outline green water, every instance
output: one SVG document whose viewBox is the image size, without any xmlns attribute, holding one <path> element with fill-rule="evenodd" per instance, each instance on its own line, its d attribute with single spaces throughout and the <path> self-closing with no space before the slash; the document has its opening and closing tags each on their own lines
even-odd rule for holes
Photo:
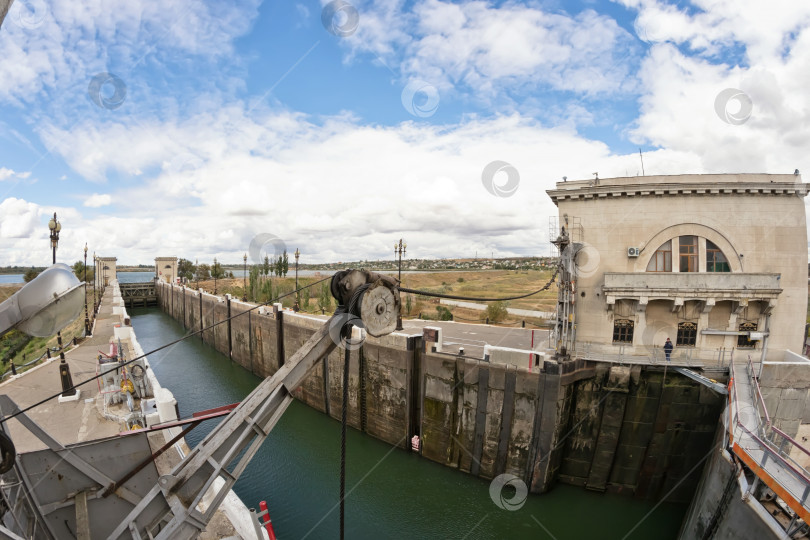
<svg viewBox="0 0 810 540">
<path fill-rule="evenodd" d="M 616 496 L 599 494 L 560 484 L 546 495 L 529 495 L 523 507 L 515 511 L 500 509 L 489 496 L 490 482 L 442 466 L 385 444 L 350 428 L 347 444 L 346 538 L 449 538 L 484 539 L 495 538 L 568 539 L 675 538 L 686 509 L 683 505 L 649 503 Z M 277 536 L 282 540 L 305 538 L 338 538 L 339 523 L 338 510 L 340 423 L 294 400 L 234 488 L 247 507 L 258 507 L 261 500 L 267 500 Z M 175 394 L 182 417 L 200 410 L 240 401 L 261 381 L 194 337 L 148 357 L 160 382 Z M 132 309 L 132 325 L 145 352 L 185 335 L 182 326 L 156 308 Z M 193 430 L 186 439 L 193 447 L 215 425 L 212 420 Z"/>
</svg>

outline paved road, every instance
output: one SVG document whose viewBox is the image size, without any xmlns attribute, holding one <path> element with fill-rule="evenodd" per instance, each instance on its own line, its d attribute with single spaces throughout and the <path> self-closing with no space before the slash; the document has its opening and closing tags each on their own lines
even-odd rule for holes
<svg viewBox="0 0 810 540">
<path fill-rule="evenodd" d="M 535 349 L 545 348 L 550 330 L 541 328 L 504 327 L 480 324 L 472 324 L 444 321 L 431 321 L 415 319 L 403 319 L 403 329 L 400 333 L 413 334 L 421 334 L 423 326 L 437 326 L 443 329 L 443 352 L 457 353 L 460 347 L 464 347 L 465 355 L 475 358 L 483 359 L 484 345 L 530 350 L 533 336 Z M 329 316 L 313 315 L 325 320 Z"/>
<path fill-rule="evenodd" d="M 502 327 L 489 325 L 417 320 L 403 320 L 404 332 L 413 331 L 419 334 L 424 326 L 436 326 L 443 329 L 443 352 L 458 352 L 459 347 L 463 347 L 467 356 L 483 358 L 484 345 L 530 350 L 532 346 L 532 331 L 534 331 L 534 347 L 539 350 L 541 344 L 545 347 L 545 342 L 548 338 L 550 330 L 513 327 Z"/>
</svg>

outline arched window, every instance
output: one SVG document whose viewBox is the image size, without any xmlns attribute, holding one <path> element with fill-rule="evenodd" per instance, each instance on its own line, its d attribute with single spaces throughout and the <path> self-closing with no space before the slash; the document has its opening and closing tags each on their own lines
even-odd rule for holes
<svg viewBox="0 0 810 540">
<path fill-rule="evenodd" d="M 697 333 L 697 324 L 690 322 L 680 322 L 678 326 L 676 345 L 681 346 L 695 346 Z"/>
<path fill-rule="evenodd" d="M 751 340 L 749 335 L 739 335 L 737 344 L 738 348 L 755 348 L 756 341 Z M 757 323 L 747 322 L 739 324 L 739 331 L 744 332 L 755 332 L 757 329 Z"/>
<path fill-rule="evenodd" d="M 647 268 L 648 272 L 672 272 L 672 241 L 670 240 L 661 245 L 655 252 L 649 262 Z"/>
<path fill-rule="evenodd" d="M 662 244 L 653 254 L 646 268 L 646 272 L 672 272 L 673 253 L 677 254 L 676 269 L 680 272 L 698 272 L 701 266 L 705 264 L 706 272 L 732 272 L 728 259 L 720 248 L 714 243 L 707 239 L 705 241 L 706 248 L 705 263 L 699 256 L 700 237 L 693 235 L 684 235 L 672 239 Z"/>
<path fill-rule="evenodd" d="M 614 321 L 613 340 L 614 343 L 632 343 L 633 339 L 634 321 L 627 319 L 618 319 Z"/>
<path fill-rule="evenodd" d="M 706 272 L 730 272 L 729 262 L 718 246 L 708 240 L 706 242 Z"/>
</svg>

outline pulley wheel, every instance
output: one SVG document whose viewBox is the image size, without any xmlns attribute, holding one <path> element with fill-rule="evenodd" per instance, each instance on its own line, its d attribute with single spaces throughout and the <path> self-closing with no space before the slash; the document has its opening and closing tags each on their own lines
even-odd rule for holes
<svg viewBox="0 0 810 540">
<path fill-rule="evenodd" d="M 379 337 L 390 333 L 395 330 L 396 326 L 398 307 L 397 299 L 391 289 L 378 282 L 363 293 L 360 308 L 361 318 L 368 334 L 375 337 Z"/>
</svg>

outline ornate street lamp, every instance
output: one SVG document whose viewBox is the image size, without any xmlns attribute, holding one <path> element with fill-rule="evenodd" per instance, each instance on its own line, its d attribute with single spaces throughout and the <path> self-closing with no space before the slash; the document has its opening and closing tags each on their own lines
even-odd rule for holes
<svg viewBox="0 0 810 540">
<path fill-rule="evenodd" d="M 97 258 L 94 251 L 93 255 L 94 269 L 94 275 L 93 273 L 94 281 L 93 285 L 94 299 L 94 319 L 95 319 L 97 312 L 96 289 L 96 284 L 98 277 L 98 265 Z"/>
<path fill-rule="evenodd" d="M 88 248 L 86 243 L 84 250 L 84 284 L 85 300 L 84 304 L 85 316 L 85 336 L 90 336 L 90 326 L 88 314 L 87 300 L 86 296 L 87 290 L 87 284 L 86 280 L 87 276 L 87 264 L 86 266 L 87 258 L 87 254 Z"/>
<path fill-rule="evenodd" d="M 61 396 L 72 396 L 76 394 L 76 390 L 73 385 L 69 367 L 66 362 L 62 342 L 61 331 L 57 331 L 57 341 L 60 352 L 60 364 L 59 369 L 63 392 Z M 53 217 L 48 224 L 50 232 L 50 240 L 52 251 L 52 264 L 56 264 L 56 251 L 59 239 L 59 234 L 61 230 L 61 223 L 58 221 L 56 211 Z"/>
<path fill-rule="evenodd" d="M 300 309 L 299 303 L 300 293 L 298 290 L 298 264 L 300 253 L 298 247 L 294 253 L 295 259 L 295 286 L 296 292 L 295 303 L 293 307 L 294 311 L 298 312 Z"/>
<path fill-rule="evenodd" d="M 214 261 L 214 263 L 212 269 L 212 273 L 214 278 L 215 284 L 214 295 L 218 294 L 217 293 L 217 273 L 218 275 L 217 266 L 217 260 L 215 256 Z"/>
<path fill-rule="evenodd" d="M 50 238 L 52 250 L 52 264 L 56 264 L 56 251 L 59 239 L 59 234 L 61 230 L 61 223 L 57 219 L 57 215 L 55 211 L 53 218 L 49 221 L 48 226 L 50 230 Z"/>
<path fill-rule="evenodd" d="M 398 243 L 399 244 L 395 243 L 394 248 L 394 252 L 396 257 L 398 254 L 398 280 L 401 281 L 401 268 L 402 256 L 406 251 L 407 243 L 406 245 L 401 238 Z"/>
<path fill-rule="evenodd" d="M 406 251 L 407 244 L 403 242 L 403 239 L 400 239 L 398 243 L 395 243 L 394 248 L 394 252 L 396 257 L 398 254 L 398 281 L 401 282 L 401 270 L 402 256 Z M 402 326 L 401 313 L 397 313 L 397 323 L 396 330 L 401 330 L 404 328 Z"/>
<path fill-rule="evenodd" d="M 247 302 L 247 284 L 246 286 L 247 273 L 246 268 L 247 254 L 245 253 L 243 257 L 244 266 L 243 273 L 243 296 L 242 300 Z"/>
</svg>

